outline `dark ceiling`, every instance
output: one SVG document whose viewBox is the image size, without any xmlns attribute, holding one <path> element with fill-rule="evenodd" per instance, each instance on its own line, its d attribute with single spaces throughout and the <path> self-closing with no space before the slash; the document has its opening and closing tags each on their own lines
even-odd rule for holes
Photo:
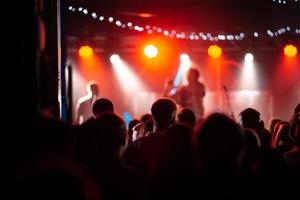
<svg viewBox="0 0 300 200">
<path fill-rule="evenodd" d="M 201 32 L 211 32 L 212 34 L 225 33 L 237 33 L 244 32 L 252 35 L 254 31 L 266 33 L 267 29 L 274 30 L 288 26 L 300 29 L 300 0 L 285 0 L 286 4 L 280 4 L 271 0 L 209 0 L 205 1 L 199 0 L 107 0 L 69 0 L 64 2 L 66 8 L 70 5 L 77 7 L 81 6 L 104 16 L 112 16 L 126 22 L 131 21 L 137 24 L 144 26 L 148 24 L 152 26 L 155 25 L 170 30 L 174 29 L 180 31 L 190 32 L 194 31 Z M 105 38 L 113 36 L 118 37 L 121 32 L 123 37 L 130 35 L 130 36 L 138 34 L 133 31 L 118 30 L 118 28 L 108 23 L 93 22 L 89 16 L 89 18 L 77 12 L 66 12 L 64 18 L 66 21 L 65 26 L 68 37 L 81 37 L 102 36 Z M 285 39 L 298 41 L 300 34 L 295 36 L 294 31 L 281 37 L 276 38 L 276 40 Z M 150 14 L 150 17 L 142 17 L 141 14 Z M 271 42 L 274 43 L 274 37 Z"/>
</svg>

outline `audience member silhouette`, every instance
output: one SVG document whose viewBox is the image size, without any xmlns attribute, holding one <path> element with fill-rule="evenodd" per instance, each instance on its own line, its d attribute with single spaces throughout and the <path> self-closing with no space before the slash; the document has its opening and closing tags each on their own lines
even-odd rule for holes
<svg viewBox="0 0 300 200">
<path fill-rule="evenodd" d="M 93 159 L 93 155 L 95 151 L 95 146 L 91 144 L 94 144 L 94 138 L 92 132 L 95 119 L 101 114 L 107 112 L 114 112 L 114 107 L 112 102 L 108 99 L 104 98 L 100 98 L 95 101 L 91 109 L 93 113 L 93 117 L 92 115 L 88 120 L 84 122 L 79 126 L 75 126 L 75 129 L 77 138 L 75 138 L 75 153 L 77 157 L 81 160 L 85 162 L 87 162 L 92 159 Z"/>
<path fill-rule="evenodd" d="M 145 137 L 140 138 L 132 143 L 133 144 L 128 147 L 124 155 L 124 162 L 130 166 L 132 166 L 147 175 L 153 174 L 156 165 L 158 161 L 158 155 L 160 155 L 161 151 L 162 140 L 163 136 L 170 127 L 174 124 L 177 108 L 176 103 L 172 100 L 167 98 L 163 98 L 158 100 L 154 102 L 151 108 L 151 112 L 153 124 L 153 128 L 152 133 Z"/>
<path fill-rule="evenodd" d="M 163 139 L 162 150 L 159 156 L 159 161 L 155 171 L 154 177 L 154 181 L 152 185 L 154 195 L 158 195 L 154 199 L 162 198 L 177 199 L 192 199 L 195 194 L 195 184 L 196 170 L 194 161 L 193 157 L 192 138 L 192 127 L 186 124 L 182 123 L 178 123 L 173 125 L 166 133 Z"/>
<path fill-rule="evenodd" d="M 96 152 L 94 160 L 90 164 L 90 165 L 97 175 L 98 180 L 102 187 L 104 199 L 145 199 L 146 191 L 146 186 L 144 178 L 138 173 L 134 170 L 126 167 L 122 164 L 120 158 L 122 150 L 125 146 L 127 137 L 126 125 L 122 118 L 113 113 L 105 113 L 101 114 L 95 119 L 93 132 L 96 148 Z"/>
<path fill-rule="evenodd" d="M 187 108 L 183 108 L 178 112 L 177 117 L 178 122 L 183 123 L 187 123 L 185 124 L 192 126 L 190 127 L 194 127 L 196 123 L 196 117 L 193 111 Z"/>
<path fill-rule="evenodd" d="M 128 144 L 131 144 L 133 141 L 133 131 L 134 131 L 133 129 L 136 125 L 140 123 L 141 122 L 137 119 L 134 119 L 130 121 L 128 127 Z"/>
<path fill-rule="evenodd" d="M 200 130 L 197 130 L 197 156 L 199 172 L 199 176 L 198 181 L 200 179 L 203 196 L 212 198 L 213 199 L 221 199 L 236 198 L 239 190 L 239 176 L 241 163 L 241 159 L 243 147 L 243 136 L 240 127 L 230 118 L 220 113 L 216 113 L 209 116 Z"/>
<path fill-rule="evenodd" d="M 271 141 L 271 134 L 266 130 L 264 126 L 264 122 L 260 119 L 260 113 L 256 110 L 252 108 L 248 108 L 240 112 L 240 122 L 242 126 L 243 127 L 252 129 L 256 131 L 260 139 L 262 146 L 263 149 L 266 149 L 270 147 Z"/>
</svg>

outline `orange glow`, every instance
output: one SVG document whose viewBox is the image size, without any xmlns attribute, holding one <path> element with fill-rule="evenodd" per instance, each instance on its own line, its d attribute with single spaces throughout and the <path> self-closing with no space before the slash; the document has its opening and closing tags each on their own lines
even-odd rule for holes
<svg viewBox="0 0 300 200">
<path fill-rule="evenodd" d="M 286 45 L 284 49 L 284 54 L 289 57 L 293 57 L 297 55 L 297 48 L 293 45 Z"/>
<path fill-rule="evenodd" d="M 90 58 L 93 54 L 93 49 L 89 46 L 85 45 L 87 46 L 84 46 L 80 47 L 79 52 L 80 57 L 85 58 L 83 59 L 87 59 Z"/>
<path fill-rule="evenodd" d="M 211 45 L 210 47 L 209 45 L 208 51 L 208 55 L 213 58 L 219 58 L 222 54 L 222 50 L 219 46 L 215 45 Z"/>
<path fill-rule="evenodd" d="M 157 56 L 158 52 L 157 46 L 156 48 L 155 46 L 151 44 L 146 46 L 145 46 L 144 50 L 144 54 L 149 58 L 153 58 Z"/>
</svg>

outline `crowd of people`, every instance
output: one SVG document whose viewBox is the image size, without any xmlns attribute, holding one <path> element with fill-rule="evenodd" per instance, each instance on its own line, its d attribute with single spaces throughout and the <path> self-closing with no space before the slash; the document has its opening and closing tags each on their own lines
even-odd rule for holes
<svg viewBox="0 0 300 200">
<path fill-rule="evenodd" d="M 296 106 L 289 121 L 273 119 L 269 128 L 265 127 L 264 123 L 260 118 L 260 114 L 256 109 L 248 108 L 240 112 L 240 121 L 236 122 L 225 114 L 219 113 L 214 113 L 202 120 L 197 119 L 193 111 L 187 108 L 178 108 L 177 104 L 171 98 L 162 98 L 153 103 L 151 112 L 131 121 L 128 128 L 125 124 L 124 120 L 114 112 L 114 105 L 109 99 L 101 98 L 96 100 L 91 109 L 93 116 L 81 124 L 73 125 L 55 119 L 40 117 L 31 124 L 30 130 L 23 134 L 15 141 L 16 151 L 14 158 L 15 173 L 12 179 L 14 183 L 14 190 L 13 194 L 15 198 L 38 199 L 164 199 L 176 198 L 187 199 L 197 198 L 201 199 L 258 198 L 279 198 L 299 197 L 298 189 L 300 174 L 299 132 L 300 128 L 300 104 Z"/>
</svg>

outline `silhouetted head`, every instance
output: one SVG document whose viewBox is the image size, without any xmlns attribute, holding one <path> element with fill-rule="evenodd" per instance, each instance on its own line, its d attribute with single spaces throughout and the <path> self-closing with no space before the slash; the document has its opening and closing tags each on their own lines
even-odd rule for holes
<svg viewBox="0 0 300 200">
<path fill-rule="evenodd" d="M 95 142 L 97 146 L 98 150 L 99 149 L 106 152 L 101 152 L 104 153 L 108 153 L 112 151 L 117 151 L 120 147 L 125 145 L 126 143 L 126 125 L 122 118 L 120 118 L 117 114 L 113 113 L 106 112 L 101 114 L 95 119 L 94 124 L 94 132 Z"/>
<path fill-rule="evenodd" d="M 190 68 L 187 74 L 187 79 L 189 83 L 192 82 L 197 82 L 199 77 L 200 77 L 200 74 L 198 70 L 194 68 Z"/>
<path fill-rule="evenodd" d="M 172 99 L 166 98 L 162 98 L 153 103 L 151 110 L 152 118 L 154 126 L 155 126 L 160 129 L 166 128 L 173 124 L 175 121 L 177 107 L 175 103 Z"/>
<path fill-rule="evenodd" d="M 129 141 L 132 142 L 133 141 L 132 138 L 133 133 L 133 129 L 136 125 L 140 123 L 140 121 L 136 119 L 134 119 L 130 121 L 128 127 L 128 133 Z"/>
<path fill-rule="evenodd" d="M 147 114 L 142 115 L 140 120 L 141 122 L 145 122 L 151 118 L 151 114 L 147 113 Z"/>
<path fill-rule="evenodd" d="M 191 127 L 195 127 L 194 126 L 196 122 L 196 117 L 193 111 L 187 108 L 182 108 L 184 109 L 181 109 L 177 115 L 178 121 L 178 122 L 183 123 L 185 123 L 191 126 Z"/>
<path fill-rule="evenodd" d="M 99 87 L 96 81 L 90 81 L 87 85 L 87 89 L 88 93 L 89 93 L 93 95 L 98 96 L 99 94 Z"/>
<path fill-rule="evenodd" d="M 101 99 L 97 99 L 94 103 L 92 109 L 94 116 L 96 116 L 104 112 L 114 112 L 114 107 L 112 103 L 109 99 L 103 98 L 99 98 Z"/>
<path fill-rule="evenodd" d="M 238 166 L 243 144 L 242 134 L 239 125 L 237 124 L 231 119 L 223 114 L 216 113 L 209 116 L 203 124 L 200 130 L 196 131 L 197 135 L 198 156 L 200 163 L 207 167 L 220 168 L 224 167 L 234 169 L 236 169 Z"/>
<path fill-rule="evenodd" d="M 241 125 L 245 128 L 257 128 L 257 126 L 260 120 L 260 113 L 256 110 L 252 108 L 248 108 L 240 112 L 240 121 Z"/>
</svg>

